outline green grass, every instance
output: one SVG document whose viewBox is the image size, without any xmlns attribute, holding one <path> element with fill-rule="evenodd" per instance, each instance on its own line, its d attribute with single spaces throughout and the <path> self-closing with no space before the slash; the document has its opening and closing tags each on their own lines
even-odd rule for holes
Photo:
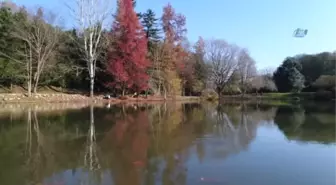
<svg viewBox="0 0 336 185">
<path fill-rule="evenodd" d="M 326 95 L 313 92 L 303 92 L 299 93 L 265 93 L 256 95 L 254 94 L 247 94 L 243 97 L 240 95 L 225 95 L 221 98 L 226 99 L 233 99 L 238 100 L 236 99 L 243 100 L 269 100 L 289 101 L 293 101 L 312 100 L 318 100 L 329 101 L 333 100 L 334 97 L 329 95 L 328 96 Z"/>
<path fill-rule="evenodd" d="M 315 95 L 315 93 L 313 92 L 302 92 L 300 93 L 266 93 L 262 94 L 261 98 L 266 98 L 283 99 L 298 99 L 296 98 L 303 99 L 314 99 Z"/>
</svg>

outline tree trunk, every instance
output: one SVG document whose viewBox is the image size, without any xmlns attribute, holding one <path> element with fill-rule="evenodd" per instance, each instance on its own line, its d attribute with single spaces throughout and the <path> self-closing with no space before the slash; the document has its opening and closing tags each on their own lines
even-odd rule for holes
<svg viewBox="0 0 336 185">
<path fill-rule="evenodd" d="M 40 74 L 37 72 L 36 72 L 34 80 L 34 84 L 33 93 L 36 94 L 37 92 L 38 85 L 39 81 Z"/>
<path fill-rule="evenodd" d="M 217 92 L 219 100 L 220 101 L 222 96 L 221 93 L 223 91 L 219 88 L 217 88 Z"/>
<path fill-rule="evenodd" d="M 92 56 L 90 54 L 90 59 L 88 65 L 89 70 L 90 82 L 90 98 L 93 99 L 94 95 L 94 86 L 95 70 L 95 61 L 94 61 Z M 90 44 L 92 44 L 91 42 Z M 92 48 L 91 46 L 90 48 Z"/>
<path fill-rule="evenodd" d="M 31 97 L 32 88 L 32 84 L 30 78 L 27 83 L 28 88 L 27 86 L 28 93 L 28 97 Z"/>
<path fill-rule="evenodd" d="M 245 88 L 242 89 L 242 93 L 241 97 L 244 98 L 245 94 Z"/>
<path fill-rule="evenodd" d="M 37 92 L 37 87 L 36 83 L 34 84 L 33 93 L 36 94 Z"/>
<path fill-rule="evenodd" d="M 90 79 L 90 98 L 92 99 L 94 96 L 94 78 L 91 74 Z"/>
<path fill-rule="evenodd" d="M 31 47 L 29 47 L 29 59 L 27 63 L 27 76 L 28 78 L 27 83 L 28 97 L 31 97 L 32 91 L 32 54 Z"/>
<path fill-rule="evenodd" d="M 168 99 L 167 98 L 167 92 L 165 86 L 164 88 L 164 100 Z"/>
<path fill-rule="evenodd" d="M 186 91 L 185 87 L 182 86 L 183 90 L 182 88 L 182 96 L 185 96 L 185 91 Z"/>
<path fill-rule="evenodd" d="M 122 91 L 122 96 L 125 96 L 125 88 L 123 86 Z"/>
</svg>

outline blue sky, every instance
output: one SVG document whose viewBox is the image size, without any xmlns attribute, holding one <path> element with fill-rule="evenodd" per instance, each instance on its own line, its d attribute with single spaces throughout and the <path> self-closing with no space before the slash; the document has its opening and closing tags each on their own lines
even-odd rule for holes
<svg viewBox="0 0 336 185">
<path fill-rule="evenodd" d="M 182 13 L 186 16 L 187 20 L 188 38 L 191 42 L 195 42 L 200 35 L 204 38 L 215 38 L 224 39 L 231 43 L 247 48 L 252 56 L 257 61 L 257 67 L 261 69 L 270 67 L 275 68 L 281 63 L 286 56 L 293 56 L 297 54 L 308 53 L 316 53 L 324 51 L 336 51 L 336 0 L 137 0 L 137 11 L 144 11 L 149 8 L 153 9 L 158 16 L 161 15 L 163 6 L 170 2 L 177 12 Z M 15 3 L 32 8 L 40 5 L 57 12 L 64 14 L 65 18 L 69 17 L 64 6 L 65 0 L 13 0 Z M 292 37 L 292 33 L 297 28 L 304 28 L 309 30 L 308 35 L 304 38 L 296 38 Z"/>
</svg>

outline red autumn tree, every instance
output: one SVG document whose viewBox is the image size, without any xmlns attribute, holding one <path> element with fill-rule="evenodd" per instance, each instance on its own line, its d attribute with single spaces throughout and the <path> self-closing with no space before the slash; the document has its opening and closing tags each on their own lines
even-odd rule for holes
<svg viewBox="0 0 336 185">
<path fill-rule="evenodd" d="M 140 23 L 133 6 L 132 0 L 119 0 L 119 4 L 117 15 L 115 20 L 113 24 L 112 30 L 111 37 L 113 41 L 109 50 L 108 59 L 107 72 L 111 74 L 114 78 L 114 83 L 107 83 L 107 86 L 111 87 L 116 87 L 121 89 L 124 95 L 126 89 L 130 89 L 136 92 L 144 90 L 148 88 L 148 83 L 149 77 L 146 72 L 150 64 L 147 58 L 147 41 L 145 33 Z"/>
</svg>

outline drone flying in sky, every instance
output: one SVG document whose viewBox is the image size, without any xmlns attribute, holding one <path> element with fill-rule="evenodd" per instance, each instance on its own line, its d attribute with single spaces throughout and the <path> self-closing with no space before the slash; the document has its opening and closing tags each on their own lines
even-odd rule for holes
<svg viewBox="0 0 336 185">
<path fill-rule="evenodd" d="M 308 29 L 296 28 L 298 29 L 294 30 L 293 35 L 294 37 L 298 38 L 302 38 L 306 36 L 308 32 Z"/>
</svg>

